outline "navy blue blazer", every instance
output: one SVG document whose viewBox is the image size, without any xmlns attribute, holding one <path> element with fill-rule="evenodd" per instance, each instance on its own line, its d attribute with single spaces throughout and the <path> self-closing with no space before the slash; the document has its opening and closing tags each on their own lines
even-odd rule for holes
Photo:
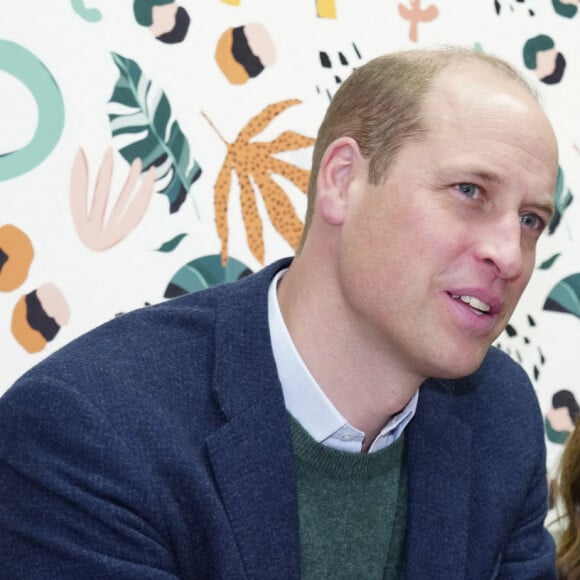
<svg viewBox="0 0 580 580">
<path fill-rule="evenodd" d="M 267 315 L 267 288 L 274 273 L 289 262 L 283 260 L 246 279 L 124 315 L 80 337 L 27 373 L 0 399 L 0 576 L 11 580 L 56 578 L 289 580 L 299 578 L 299 530 L 294 461 L 288 421 L 270 343 Z M 547 497 L 542 419 L 534 392 L 524 372 L 502 352 L 492 349 L 476 374 L 461 381 L 428 380 L 422 385 L 417 413 L 409 426 L 406 441 L 409 475 L 406 577 L 413 580 L 515 578 L 555 578 L 553 541 L 543 527 Z"/>
</svg>

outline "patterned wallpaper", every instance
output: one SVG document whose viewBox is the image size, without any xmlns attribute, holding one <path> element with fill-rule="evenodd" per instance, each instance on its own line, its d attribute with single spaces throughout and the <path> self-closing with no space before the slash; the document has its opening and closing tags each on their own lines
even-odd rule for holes
<svg viewBox="0 0 580 580">
<path fill-rule="evenodd" d="M 580 129 L 578 107 L 580 92 L 580 19 L 577 0 L 480 0 L 471 3 L 448 0 L 139 0 L 74 0 L 58 2 L 1 0 L 0 17 L 0 393 L 25 370 L 73 338 L 120 313 L 224 281 L 235 280 L 294 250 L 300 235 L 313 139 L 331 95 L 352 70 L 375 55 L 399 49 L 454 43 L 500 55 L 518 67 L 535 86 L 554 125 L 560 144 L 560 176 L 555 194 L 557 211 L 539 248 L 536 274 L 511 322 L 496 344 L 523 365 L 534 383 L 545 417 L 549 473 L 553 473 L 563 443 L 580 411 L 580 204 Z"/>
</svg>

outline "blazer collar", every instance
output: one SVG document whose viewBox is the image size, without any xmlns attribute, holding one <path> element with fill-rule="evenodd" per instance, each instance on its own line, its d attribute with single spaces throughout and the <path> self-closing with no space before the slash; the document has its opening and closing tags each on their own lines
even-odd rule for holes
<svg viewBox="0 0 580 580">
<path fill-rule="evenodd" d="M 407 444 L 408 472 L 408 501 L 406 577 L 413 580 L 436 578 L 445 578 L 449 580 L 464 578 L 466 564 L 471 486 L 471 458 L 472 432 L 470 427 L 463 423 L 453 409 L 453 395 L 455 381 L 440 381 L 431 379 L 422 384 L 416 416 L 408 427 Z"/>
<path fill-rule="evenodd" d="M 289 259 L 276 263 L 243 281 L 225 293 L 216 311 L 214 390 L 227 423 L 208 439 L 208 448 L 215 476 L 248 579 L 290 580 L 299 578 L 299 528 L 295 470 L 290 430 L 282 393 L 271 348 L 267 314 L 267 294 L 270 281 L 278 270 L 288 266 Z"/>
</svg>

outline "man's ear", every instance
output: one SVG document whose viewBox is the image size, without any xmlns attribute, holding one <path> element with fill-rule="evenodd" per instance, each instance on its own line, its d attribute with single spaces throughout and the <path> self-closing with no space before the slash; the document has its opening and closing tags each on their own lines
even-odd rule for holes
<svg viewBox="0 0 580 580">
<path fill-rule="evenodd" d="M 343 222 L 349 199 L 349 191 L 354 177 L 360 171 L 363 160 L 358 144 L 354 139 L 347 137 L 342 137 L 330 143 L 322 158 L 317 178 L 317 194 L 321 218 L 331 225 L 339 225 Z"/>
</svg>

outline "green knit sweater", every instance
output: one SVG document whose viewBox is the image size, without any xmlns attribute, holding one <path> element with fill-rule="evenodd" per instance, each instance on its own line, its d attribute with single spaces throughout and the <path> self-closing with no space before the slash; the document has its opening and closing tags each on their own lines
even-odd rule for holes
<svg viewBox="0 0 580 580">
<path fill-rule="evenodd" d="M 404 459 L 404 436 L 383 450 L 370 454 L 346 453 L 329 448 L 313 440 L 294 418 L 290 417 L 298 480 L 298 493 L 301 552 L 301 580 L 370 580 L 399 579 L 403 575 L 406 526 L 407 481 Z"/>
</svg>

